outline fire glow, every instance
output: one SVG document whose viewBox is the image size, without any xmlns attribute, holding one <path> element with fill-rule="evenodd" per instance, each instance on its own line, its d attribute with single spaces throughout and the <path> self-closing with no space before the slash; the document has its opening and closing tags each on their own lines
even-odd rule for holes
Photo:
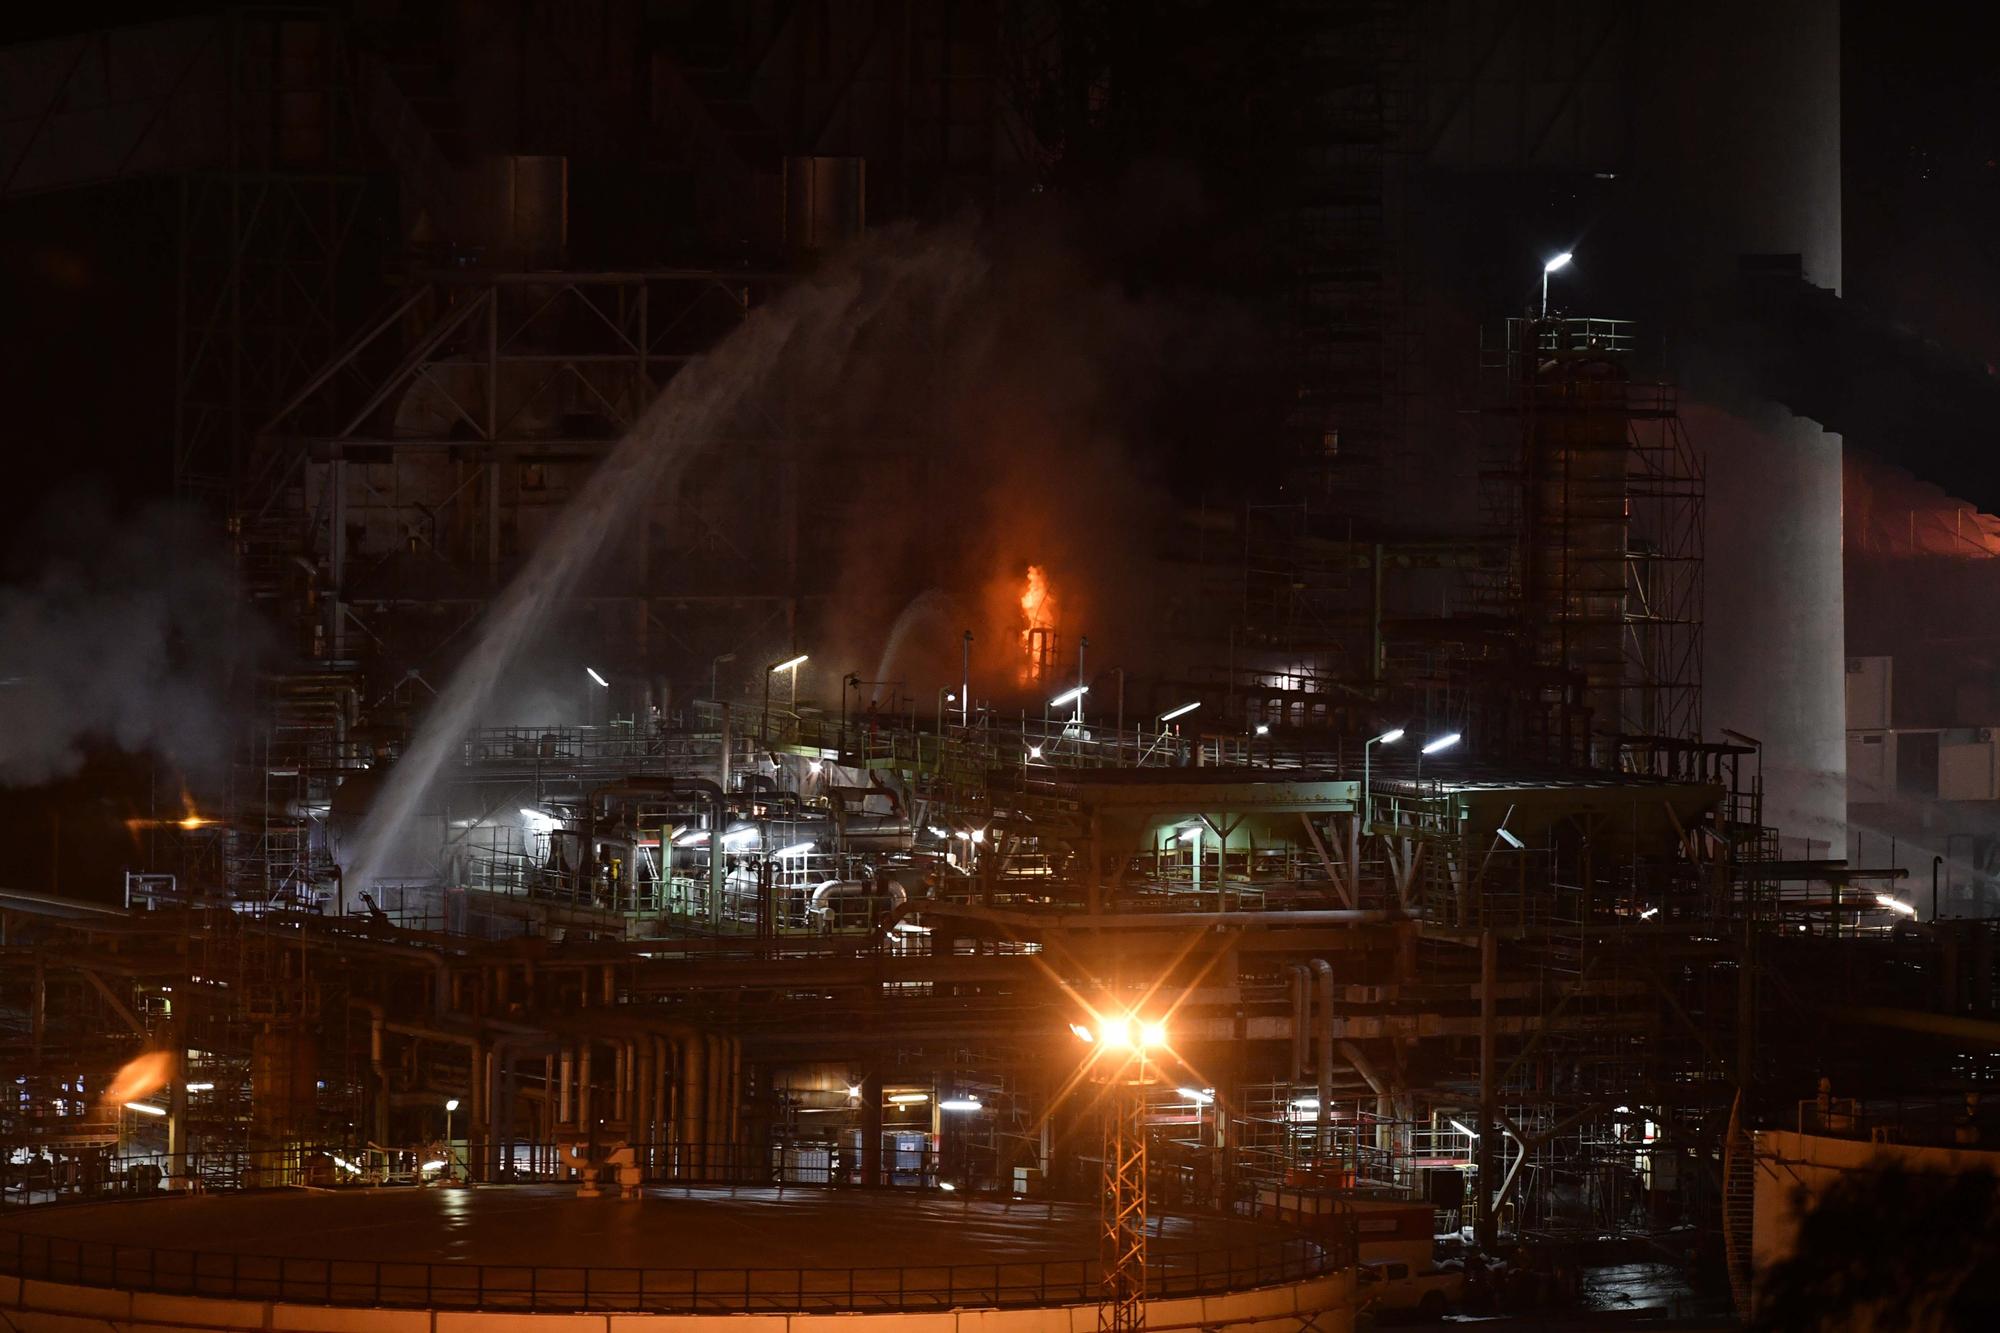
<svg viewBox="0 0 2000 1333">
<path fill-rule="evenodd" d="M 140 829 L 153 828 L 176 828 L 191 831 L 214 826 L 221 821 L 200 815 L 191 797 L 184 790 L 181 796 L 184 812 L 179 818 L 130 818 L 125 821 L 127 827 L 135 833 Z"/>
<path fill-rule="evenodd" d="M 1045 569 L 1039 565 L 1028 565 L 1019 600 L 1021 619 L 1019 635 L 1023 656 L 1023 666 L 1019 676 L 1024 685 L 1043 680 L 1050 668 L 1054 653 L 1054 636 L 1058 612 L 1057 601 L 1049 585 Z"/>
</svg>

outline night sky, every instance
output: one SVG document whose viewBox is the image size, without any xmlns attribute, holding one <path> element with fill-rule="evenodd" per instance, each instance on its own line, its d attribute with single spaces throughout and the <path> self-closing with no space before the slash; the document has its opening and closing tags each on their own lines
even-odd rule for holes
<svg viewBox="0 0 2000 1333">
<path fill-rule="evenodd" d="M 11 315 L 6 370 L 12 487 L 45 513 L 66 513 L 84 497 L 106 522 L 118 523 L 169 493 L 173 362 L 174 191 L 170 181 L 144 181 L 96 190 L 12 201 L 0 208 L 0 306 Z M 1848 300 L 2000 369 L 2000 83 L 1991 72 L 2000 23 L 1987 6 L 1851 0 L 1845 7 L 1845 279 Z M 127 803 L 140 798 L 144 781 L 92 773 L 58 791 L 0 793 L 0 825 L 27 854 L 5 871 L 17 887 L 43 886 L 60 833 L 53 825 L 51 797 Z M 204 7 L 200 5 L 10 6 L 0 40 L 18 41 Z M 12 523 L 0 545 L 0 569 L 10 585 L 32 578 L 47 556 L 34 524 Z M 101 877 L 106 865 L 77 863 L 78 848 L 64 847 L 65 881 Z M 125 849 L 105 849 L 114 865 Z"/>
</svg>

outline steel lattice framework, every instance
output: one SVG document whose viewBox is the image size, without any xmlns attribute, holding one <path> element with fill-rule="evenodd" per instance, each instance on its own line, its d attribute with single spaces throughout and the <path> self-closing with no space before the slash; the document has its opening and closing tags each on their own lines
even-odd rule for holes
<svg viewBox="0 0 2000 1333">
<path fill-rule="evenodd" d="M 1147 1279 L 1146 1233 L 1147 1215 L 1147 1152 L 1145 1128 L 1145 1066 L 1143 1057 L 1136 1062 L 1136 1078 L 1122 1072 L 1109 1085 L 1104 1118 L 1103 1185 L 1100 1197 L 1102 1281 L 1098 1326 L 1101 1333 L 1133 1333 L 1144 1328 Z"/>
</svg>

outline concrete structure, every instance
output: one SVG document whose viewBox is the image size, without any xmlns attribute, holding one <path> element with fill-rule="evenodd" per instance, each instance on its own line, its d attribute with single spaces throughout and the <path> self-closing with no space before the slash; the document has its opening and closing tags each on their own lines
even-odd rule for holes
<svg viewBox="0 0 2000 1333">
<path fill-rule="evenodd" d="M 22 1329 L 61 1328 L 63 1314 L 165 1322 L 192 1328 L 310 1330 L 388 1327 L 413 1317 L 432 1327 L 697 1329 L 717 1318 L 763 1318 L 783 1327 L 829 1317 L 947 1330 L 976 1313 L 981 1326 L 1032 1333 L 1095 1318 L 1095 1220 L 1089 1211 L 1057 1205 L 803 1191 L 654 1194 L 637 1201 L 576 1198 L 571 1190 L 514 1188 L 387 1190 L 358 1187 L 327 1193 L 134 1201 L 24 1215 L 6 1233 L 4 1311 Z M 1209 1326 L 1278 1329 L 1300 1319 L 1341 1330 L 1352 1327 L 1352 1268 L 1328 1265 L 1317 1246 L 1284 1229 L 1223 1218 L 1158 1218 L 1148 1313 L 1156 1327 L 1193 1319 Z"/>
</svg>

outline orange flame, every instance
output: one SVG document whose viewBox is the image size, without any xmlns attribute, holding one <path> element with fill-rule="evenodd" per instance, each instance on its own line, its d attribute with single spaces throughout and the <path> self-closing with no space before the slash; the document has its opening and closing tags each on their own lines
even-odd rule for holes
<svg viewBox="0 0 2000 1333">
<path fill-rule="evenodd" d="M 220 821 L 199 814 L 191 796 L 184 788 L 181 795 L 185 813 L 181 818 L 130 818 L 125 821 L 127 828 L 135 831 L 146 828 L 177 828 L 190 831 L 217 825 Z"/>
<path fill-rule="evenodd" d="M 107 1102 L 114 1105 L 145 1098 L 165 1087 L 172 1075 L 173 1063 L 171 1055 L 163 1050 L 141 1054 L 121 1068 L 108 1085 L 105 1096 Z"/>
<path fill-rule="evenodd" d="M 1053 635 L 1057 619 L 1057 601 L 1049 586 L 1044 567 L 1030 564 L 1027 569 L 1020 600 L 1022 626 L 1019 633 L 1024 659 L 1021 677 L 1023 684 L 1043 679 L 1053 654 Z"/>
</svg>

